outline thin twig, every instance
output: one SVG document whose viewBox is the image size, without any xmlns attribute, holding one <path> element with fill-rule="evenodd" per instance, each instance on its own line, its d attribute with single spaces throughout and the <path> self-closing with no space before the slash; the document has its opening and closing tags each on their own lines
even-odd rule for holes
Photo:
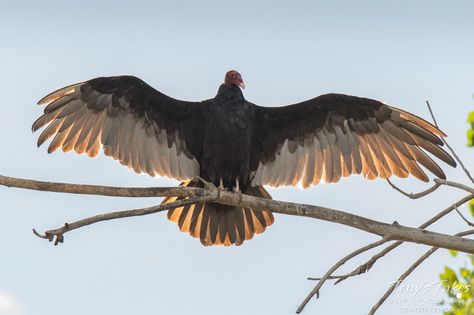
<svg viewBox="0 0 474 315">
<path fill-rule="evenodd" d="M 210 197 L 193 197 L 195 198 L 184 199 L 155 206 L 145 208 L 128 210 L 111 212 L 90 217 L 70 223 L 66 223 L 60 228 L 49 230 L 40 235 L 34 228 L 33 233 L 38 237 L 49 240 L 51 243 L 54 239 L 54 246 L 64 242 L 64 234 L 70 231 L 89 225 L 103 221 L 136 216 L 141 216 L 151 214 L 165 210 L 183 206 L 189 204 L 193 204 L 197 202 L 205 202 L 214 198 Z"/>
<path fill-rule="evenodd" d="M 474 226 L 474 223 L 470 222 L 459 210 L 457 207 L 455 209 L 458 214 L 463 220 L 465 223 L 472 227 Z"/>
<path fill-rule="evenodd" d="M 360 265 L 349 273 L 343 275 L 333 276 L 332 275 L 339 267 L 350 259 L 357 255 L 347 256 L 345 257 L 338 262 L 321 278 L 307 278 L 310 280 L 325 280 L 320 284 L 319 282 L 315 288 L 318 294 L 320 289 L 326 280 L 331 279 L 337 279 L 336 284 L 341 282 L 348 278 L 353 277 L 368 272 L 378 260 L 402 244 L 404 242 L 398 241 L 388 246 L 380 252 L 371 257 L 371 259 Z M 426 222 L 419 226 L 420 229 L 423 229 L 437 221 L 461 205 L 473 199 L 474 199 L 474 195 L 470 195 L 463 198 L 457 202 L 451 205 Z M 382 239 L 362 247 L 352 253 L 363 253 L 366 248 L 370 249 L 381 245 L 389 240 Z M 298 309 L 300 313 L 308 301 L 305 298 L 306 303 L 301 305 Z M 342 264 L 339 262 L 343 261 Z"/>
<path fill-rule="evenodd" d="M 380 307 L 399 285 L 401 283 L 422 263 L 429 257 L 437 250 L 440 249 L 437 247 L 433 247 L 430 249 L 417 260 L 400 276 L 398 280 L 393 283 L 390 287 L 372 308 L 369 313 L 369 315 L 373 315 L 378 309 Z M 474 230 L 470 230 L 454 234 L 457 236 L 465 236 L 474 234 Z"/>
<path fill-rule="evenodd" d="M 316 298 L 319 298 L 319 291 L 322 286 L 325 282 L 327 280 L 331 277 L 332 273 L 340 267 L 346 262 L 356 256 L 366 251 L 371 249 L 384 243 L 389 240 L 383 239 L 356 250 L 347 255 L 336 263 L 333 267 L 329 269 L 323 277 L 319 279 L 319 281 L 310 293 L 306 297 L 298 308 L 296 312 L 299 314 L 304 308 L 309 301 L 316 295 Z"/>
<path fill-rule="evenodd" d="M 434 179 L 435 182 L 441 185 L 444 185 L 453 187 L 458 188 L 465 191 L 470 193 L 474 193 L 474 189 L 470 187 L 460 183 L 436 178 L 438 179 Z"/>
<path fill-rule="evenodd" d="M 473 183 L 474 185 L 474 179 L 461 160 L 449 144 L 444 138 L 441 138 L 444 143 L 453 155 L 456 160 L 460 165 L 467 177 L 470 179 L 471 183 Z M 430 104 L 428 100 L 427 99 L 426 103 L 434 123 L 437 128 L 439 127 L 437 123 L 436 119 L 434 115 Z"/>
<path fill-rule="evenodd" d="M 346 274 L 338 276 L 332 277 L 339 280 L 336 283 L 343 281 L 348 278 L 362 274 L 370 270 L 377 261 L 396 248 L 404 242 L 398 241 L 390 245 L 385 248 L 380 252 L 371 257 L 368 261 L 360 265 L 352 271 Z M 423 229 L 427 227 L 436 222 L 463 204 L 473 199 L 474 199 L 474 194 L 465 197 L 456 202 L 445 209 L 430 219 L 419 226 L 420 229 Z"/>
<path fill-rule="evenodd" d="M 441 185 L 441 184 L 437 182 L 436 181 L 434 185 L 427 189 L 421 192 L 417 193 L 408 193 L 404 191 L 398 187 L 394 184 L 387 178 L 386 180 L 392 188 L 393 188 L 402 194 L 406 196 L 411 199 L 418 199 L 427 195 L 433 192 L 438 189 Z"/>
<path fill-rule="evenodd" d="M 388 246 L 382 251 L 371 257 L 371 259 L 365 263 L 360 265 L 352 271 L 344 275 L 338 276 L 332 276 L 332 274 L 346 262 L 356 256 L 368 250 L 381 245 L 391 240 L 390 239 L 385 238 L 367 245 L 356 250 L 343 258 L 330 268 L 322 278 L 309 278 L 310 280 L 317 279 L 319 281 L 313 289 L 297 309 L 297 313 L 301 312 L 314 295 L 318 298 L 320 289 L 327 279 L 337 279 L 336 284 L 341 282 L 348 278 L 362 274 L 370 270 L 376 261 L 403 243 L 404 242 L 398 241 Z M 424 229 L 449 213 L 454 209 L 472 199 L 474 199 L 474 195 L 470 195 L 463 198 L 442 211 L 432 218 L 419 226 L 420 229 Z"/>
</svg>

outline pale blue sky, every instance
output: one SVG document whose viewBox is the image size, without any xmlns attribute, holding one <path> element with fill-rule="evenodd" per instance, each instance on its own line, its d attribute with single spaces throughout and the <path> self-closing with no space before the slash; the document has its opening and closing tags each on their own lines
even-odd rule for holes
<svg viewBox="0 0 474 315">
<path fill-rule="evenodd" d="M 174 1 L 29 1 L 0 1 L 0 92 L 2 99 L 0 121 L 0 174 L 45 180 L 132 186 L 154 186 L 177 185 L 175 181 L 138 175 L 108 158 L 91 159 L 70 153 L 47 154 L 44 148 L 36 149 L 36 136 L 29 128 L 42 109 L 35 102 L 49 92 L 65 85 L 103 75 L 134 74 L 165 93 L 181 99 L 196 100 L 213 97 L 227 70 L 234 68 L 241 72 L 246 83 L 245 97 L 258 104 L 272 106 L 294 103 L 323 93 L 338 92 L 380 99 L 428 118 L 424 100 L 429 99 L 450 142 L 471 168 L 474 151 L 465 148 L 465 116 L 473 108 L 474 30 L 472 1 L 259 1 Z M 0 315 L 3 302 L 15 300 L 17 314 L 89 314 L 291 314 L 313 285 L 305 277 L 322 275 L 343 254 L 378 238 L 350 228 L 309 219 L 276 215 L 275 224 L 263 234 L 237 248 L 205 248 L 167 220 L 165 213 L 98 224 L 67 234 L 65 244 L 56 247 L 31 235 L 31 227 L 41 230 L 57 227 L 65 222 L 106 211 L 142 207 L 158 203 L 159 199 L 126 199 L 41 193 L 0 187 L 2 206 L 0 214 Z M 293 189 L 270 190 L 275 198 L 332 207 L 383 221 L 415 226 L 456 200 L 462 193 L 445 188 L 426 199 L 411 201 L 390 189 L 384 181 L 368 181 L 351 177 L 335 185 L 322 185 L 305 190 Z M 335 286 L 329 285 L 323 288 L 320 299 L 309 304 L 304 314 L 364 314 L 401 272 L 426 250 L 424 246 L 406 245 L 381 261 L 367 274 Z M 410 277 L 407 283 L 414 285 L 435 282 L 444 264 L 463 264 L 441 250 Z M 414 295 L 397 292 L 381 310 L 380 314 L 401 314 L 404 307 L 421 307 L 405 303 L 414 299 Z M 459 219 L 453 215 L 434 227 L 437 231 L 453 232 L 464 228 Z M 434 289 L 420 297 L 426 307 L 434 306 L 443 294 Z M 398 181 L 401 186 L 414 190 L 427 187 L 412 180 Z M 446 169 L 449 179 L 465 181 L 459 169 Z"/>
</svg>

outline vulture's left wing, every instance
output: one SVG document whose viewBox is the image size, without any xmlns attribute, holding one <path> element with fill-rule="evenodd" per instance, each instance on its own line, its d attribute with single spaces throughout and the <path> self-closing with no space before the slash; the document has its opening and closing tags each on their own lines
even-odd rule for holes
<svg viewBox="0 0 474 315">
<path fill-rule="evenodd" d="M 101 77 L 66 87 L 50 94 L 39 101 L 40 105 L 45 104 L 44 114 L 32 125 L 33 132 L 47 125 L 38 140 L 38 146 L 54 135 L 48 149 L 49 154 L 59 148 L 66 152 L 72 150 L 95 157 L 103 147 L 105 154 L 140 173 L 165 176 L 179 180 L 191 179 L 200 173 L 196 156 L 200 154 L 202 131 L 202 126 L 198 126 L 202 112 L 202 104 L 174 99 L 156 90 L 138 78 L 130 76 L 118 76 L 116 77 Z"/>
<path fill-rule="evenodd" d="M 321 181 L 332 183 L 352 174 L 361 174 L 370 180 L 378 177 L 387 178 L 393 175 L 406 178 L 410 173 L 422 181 L 429 181 L 420 164 L 439 178 L 445 178 L 444 171 L 424 152 L 426 151 L 452 166 L 457 166 L 451 156 L 442 149 L 444 133 L 428 122 L 417 116 L 374 100 L 339 94 L 326 94 L 298 104 L 282 107 L 256 107 L 256 138 L 254 143 L 252 161 L 254 172 L 253 185 L 267 185 L 274 186 L 302 184 L 303 188 L 317 184 Z"/>
</svg>

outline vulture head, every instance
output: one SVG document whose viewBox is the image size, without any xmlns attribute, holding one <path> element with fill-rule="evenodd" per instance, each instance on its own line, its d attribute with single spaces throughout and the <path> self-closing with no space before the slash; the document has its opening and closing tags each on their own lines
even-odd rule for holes
<svg viewBox="0 0 474 315">
<path fill-rule="evenodd" d="M 243 81 L 242 77 L 240 73 L 234 70 L 231 70 L 227 72 L 225 76 L 224 84 L 230 87 L 235 86 L 237 86 L 243 89 L 245 88 L 245 85 Z"/>
</svg>

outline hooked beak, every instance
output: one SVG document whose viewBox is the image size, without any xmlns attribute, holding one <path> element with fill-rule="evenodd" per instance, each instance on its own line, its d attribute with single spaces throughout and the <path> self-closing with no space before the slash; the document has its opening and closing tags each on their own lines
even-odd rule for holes
<svg viewBox="0 0 474 315">
<path fill-rule="evenodd" d="M 238 85 L 241 89 L 245 89 L 245 85 L 243 81 L 239 81 Z"/>
</svg>

